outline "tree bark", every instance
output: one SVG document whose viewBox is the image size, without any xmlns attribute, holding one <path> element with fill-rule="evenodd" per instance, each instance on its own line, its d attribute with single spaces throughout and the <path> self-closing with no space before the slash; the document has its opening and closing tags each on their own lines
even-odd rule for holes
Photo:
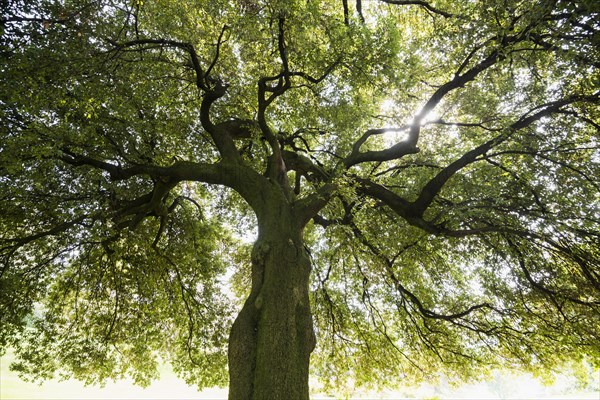
<svg viewBox="0 0 600 400">
<path fill-rule="evenodd" d="M 252 251 L 252 286 L 250 294 L 232 327 L 229 342 L 229 369 L 230 377 L 229 400 L 248 400 L 309 399 L 308 377 L 310 355 L 316 344 L 309 301 L 309 279 L 311 267 L 302 239 L 302 228 L 295 223 L 290 205 L 259 215 L 259 236 Z"/>
</svg>

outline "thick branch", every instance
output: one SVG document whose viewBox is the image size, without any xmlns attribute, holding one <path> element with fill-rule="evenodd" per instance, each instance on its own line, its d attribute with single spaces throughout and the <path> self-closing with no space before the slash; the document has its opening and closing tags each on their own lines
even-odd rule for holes
<svg viewBox="0 0 600 400">
<path fill-rule="evenodd" d="M 164 225 L 164 221 L 169 213 L 169 209 L 165 203 L 167 197 L 170 191 L 177 185 L 178 181 L 162 180 L 156 181 L 152 192 L 136 200 L 135 203 L 140 203 L 139 205 L 126 207 L 121 210 L 117 213 L 117 221 L 121 228 L 126 226 L 133 231 L 147 216 L 153 215 L 161 219 L 161 231 Z M 120 219 L 132 214 L 132 218 L 126 221 L 120 221 Z"/>
<path fill-rule="evenodd" d="M 315 164 L 307 157 L 292 151 L 283 150 L 282 153 L 283 158 L 288 170 L 294 170 L 298 174 L 308 178 L 306 179 L 322 181 L 329 179 L 329 174 L 320 166 Z"/>
<path fill-rule="evenodd" d="M 354 179 L 359 183 L 358 192 L 375 199 L 379 200 L 407 222 L 409 225 L 417 227 L 431 234 L 458 238 L 489 233 L 508 233 L 515 234 L 519 236 L 526 236 L 526 232 L 515 230 L 514 228 L 499 226 L 487 225 L 466 229 L 453 230 L 448 228 L 443 224 L 437 224 L 431 221 L 424 219 L 422 215 L 416 214 L 412 203 L 403 198 L 381 185 L 362 178 L 355 177 Z"/>
<path fill-rule="evenodd" d="M 266 112 L 269 105 L 278 97 L 282 95 L 291 87 L 289 65 L 284 37 L 284 27 L 285 19 L 281 16 L 278 21 L 278 49 L 282 64 L 282 69 L 281 73 L 274 77 L 263 77 L 259 79 L 258 86 L 258 106 L 257 121 L 262 133 L 271 147 L 272 153 L 269 159 L 266 173 L 271 181 L 277 183 L 282 189 L 289 199 L 292 195 L 292 191 L 287 178 L 287 170 L 283 159 L 281 146 L 274 133 L 266 120 Z M 271 81 L 277 81 L 276 86 L 268 86 Z M 267 98 L 266 93 L 271 93 Z"/>
<path fill-rule="evenodd" d="M 454 78 L 438 88 L 417 114 L 414 118 L 409 130 L 408 138 L 387 149 L 378 151 L 372 151 L 361 153 L 359 151 L 360 146 L 373 134 L 368 132 L 375 132 L 378 130 L 371 130 L 366 133 L 355 143 L 352 153 L 343 161 L 347 168 L 360 163 L 375 161 L 379 162 L 397 159 L 409 154 L 417 153 L 419 150 L 417 146 L 422 123 L 427 114 L 433 110 L 450 91 L 461 87 L 473 80 L 482 72 L 494 65 L 500 60 L 504 58 L 497 49 L 495 50 L 479 63 L 461 75 L 460 73 L 455 74 Z"/>
<path fill-rule="evenodd" d="M 538 106 L 531 110 L 510 126 L 505 132 L 486 142 L 465 154 L 442 170 L 424 186 L 418 197 L 411 206 L 411 212 L 418 216 L 422 216 L 424 212 L 430 205 L 435 197 L 441 190 L 448 180 L 457 172 L 468 165 L 476 161 L 479 157 L 506 140 L 515 132 L 528 126 L 544 117 L 560 111 L 562 107 L 577 102 L 598 102 L 598 94 L 590 96 L 572 96 L 568 98 Z"/>
<path fill-rule="evenodd" d="M 294 207 L 294 212 L 299 222 L 300 226 L 303 226 L 311 220 L 316 217 L 319 211 L 328 204 L 335 192 L 337 185 L 330 183 L 328 183 L 319 188 L 317 191 L 310 195 L 295 202 Z"/>
<path fill-rule="evenodd" d="M 349 26 L 349 11 L 348 0 L 342 0 L 343 9 L 344 17 L 344 24 L 348 26 Z"/>
<path fill-rule="evenodd" d="M 94 159 L 90 157 L 77 155 L 72 153 L 68 156 L 62 157 L 61 160 L 73 166 L 89 166 L 108 172 L 113 180 L 125 180 L 135 176 L 144 176 L 151 177 L 155 181 L 160 181 L 165 185 L 174 185 L 183 181 L 193 181 L 226 186 L 238 192 L 254 210 L 261 210 L 264 206 L 263 196 L 269 183 L 266 178 L 252 169 L 240 163 L 222 162 L 215 164 L 185 161 L 178 161 L 169 166 L 145 165 L 140 165 L 125 167 Z"/>
<path fill-rule="evenodd" d="M 200 121 L 205 131 L 208 132 L 216 146 L 221 156 L 229 161 L 241 161 L 240 155 L 236 147 L 232 136 L 228 131 L 228 130 L 219 125 L 215 125 L 211 120 L 210 115 L 210 108 L 215 101 L 224 96 L 228 86 L 219 81 L 217 81 L 214 88 L 206 93 L 205 94 L 202 101 L 200 111 Z"/>
<path fill-rule="evenodd" d="M 430 223 L 419 216 L 414 214 L 411 208 L 411 203 L 383 186 L 365 179 L 356 177 L 355 179 L 359 184 L 358 191 L 363 194 L 381 201 L 390 208 L 397 214 L 407 221 L 411 225 L 416 226 L 429 233 L 438 234 L 442 233 L 442 229 Z"/>
<path fill-rule="evenodd" d="M 128 179 L 135 176 L 148 176 L 156 178 L 166 178 L 175 181 L 181 181 L 185 180 L 219 184 L 227 184 L 224 173 L 222 164 L 213 164 L 182 161 L 178 161 L 170 166 L 166 167 L 148 164 L 142 165 L 136 165 L 129 167 L 124 167 L 83 155 L 79 155 L 67 149 L 63 149 L 65 156 L 59 158 L 64 162 L 70 165 L 77 166 L 88 166 L 108 172 L 112 180 L 118 181 Z"/>
<path fill-rule="evenodd" d="M 443 169 L 432 179 L 425 185 L 417 199 L 410 206 L 411 212 L 421 217 L 445 184 L 456 172 L 477 160 L 479 156 L 483 155 L 492 148 L 506 140 L 511 135 L 506 132 L 486 142 L 472 150 L 466 153 L 461 157 Z"/>
<path fill-rule="evenodd" d="M 499 50 L 493 50 L 487 57 L 471 68 L 462 74 L 456 73 L 452 79 L 438 88 L 429 99 L 414 118 L 410 133 L 411 137 L 415 136 L 417 141 L 421 124 L 423 120 L 441 101 L 447 94 L 456 89 L 462 87 L 473 80 L 481 73 L 494 65 L 506 57 L 502 56 Z M 508 41 L 502 43 L 502 47 L 507 47 Z M 461 65 L 460 70 L 462 70 L 463 66 Z"/>
<path fill-rule="evenodd" d="M 281 17 L 278 20 L 278 34 L 277 38 L 278 50 L 282 65 L 282 70 L 278 75 L 269 77 L 263 77 L 258 80 L 258 106 L 257 121 L 262 133 L 271 147 L 272 153 L 269 159 L 266 173 L 273 182 L 277 182 L 288 195 L 291 196 L 291 189 L 287 177 L 287 170 L 301 167 L 297 162 L 295 167 L 291 168 L 286 164 L 287 161 L 299 161 L 298 157 L 292 160 L 289 153 L 286 161 L 281 146 L 278 139 L 267 122 L 266 117 L 266 111 L 270 104 L 278 97 L 282 95 L 291 88 L 291 77 L 299 77 L 313 84 L 317 84 L 323 81 L 334 69 L 340 62 L 340 58 L 327 67 L 323 74 L 316 78 L 305 72 L 299 71 L 291 71 L 285 41 L 285 18 Z M 274 85 L 271 85 L 272 82 L 278 82 Z"/>
<path fill-rule="evenodd" d="M 373 161 L 380 162 L 397 159 L 409 154 L 414 154 L 420 152 L 414 137 L 398 143 L 387 149 L 379 151 L 374 151 L 360 152 L 360 147 L 372 136 L 394 131 L 399 131 L 407 129 L 406 127 L 400 127 L 398 128 L 392 128 L 370 129 L 354 144 L 352 152 L 348 157 L 344 159 L 344 163 L 347 168 L 360 163 Z"/>
<path fill-rule="evenodd" d="M 231 160 L 239 160 L 239 155 L 233 142 L 227 134 L 217 129 L 210 119 L 210 108 L 214 102 L 224 95 L 228 86 L 224 84 L 220 79 L 214 79 L 209 76 L 217 62 L 219 57 L 224 34 L 228 27 L 226 24 L 222 29 L 217 41 L 215 55 L 208 69 L 204 72 L 197 53 L 193 45 L 189 43 L 166 39 L 139 39 L 121 43 L 108 39 L 108 42 L 112 44 L 117 50 L 151 44 L 179 49 L 185 51 L 190 56 L 192 67 L 194 70 L 196 78 L 196 86 L 200 89 L 205 92 L 201 106 L 201 113 L 200 118 L 202 126 L 210 135 L 218 149 L 222 157 Z"/>
</svg>

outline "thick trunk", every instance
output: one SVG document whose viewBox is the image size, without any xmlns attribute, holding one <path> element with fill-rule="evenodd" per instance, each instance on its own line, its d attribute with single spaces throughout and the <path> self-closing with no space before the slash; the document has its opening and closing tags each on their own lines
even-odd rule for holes
<svg viewBox="0 0 600 400">
<path fill-rule="evenodd" d="M 229 363 L 230 377 L 229 400 L 262 399 L 266 400 L 287 399 L 309 399 L 308 381 L 309 359 L 315 343 L 309 299 L 309 277 L 311 266 L 302 242 L 301 228 L 295 228 L 291 220 L 284 218 L 273 219 L 264 223 L 259 223 L 259 237 L 254 246 L 252 257 L 252 286 L 250 295 L 232 327 L 229 344 Z"/>
</svg>

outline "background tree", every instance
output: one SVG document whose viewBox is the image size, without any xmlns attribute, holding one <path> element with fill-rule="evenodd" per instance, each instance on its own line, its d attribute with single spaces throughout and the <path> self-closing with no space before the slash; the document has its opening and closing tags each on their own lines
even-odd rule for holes
<svg viewBox="0 0 600 400">
<path fill-rule="evenodd" d="M 231 399 L 307 399 L 310 357 L 314 374 L 332 386 L 379 384 L 449 374 L 462 379 L 504 366 L 547 372 L 573 359 L 598 362 L 600 350 L 600 191 L 599 110 L 600 10 L 596 1 L 356 1 L 60 1 L 3 1 L 1 32 L 0 253 L 0 348 L 14 347 L 19 360 L 14 367 L 25 375 L 46 378 L 57 372 L 91 382 L 129 375 L 142 384 L 155 377 L 158 358 L 167 359 L 183 378 L 202 387 L 229 383 Z M 245 301 L 241 308 L 227 296 L 226 283 Z M 251 250 L 243 241 L 250 230 L 257 234 Z"/>
</svg>

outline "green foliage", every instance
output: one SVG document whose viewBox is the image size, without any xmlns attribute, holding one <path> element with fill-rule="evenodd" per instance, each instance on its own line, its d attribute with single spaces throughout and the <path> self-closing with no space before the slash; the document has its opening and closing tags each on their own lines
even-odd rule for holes
<svg viewBox="0 0 600 400">
<path fill-rule="evenodd" d="M 257 181 L 280 185 L 286 201 L 297 209 L 306 204 L 304 238 L 313 263 L 312 304 L 319 345 L 312 356 L 313 373 L 334 388 L 380 385 L 447 374 L 456 379 L 480 377 L 498 366 L 548 372 L 574 360 L 600 360 L 600 156 L 599 65 L 600 11 L 595 1 L 511 1 L 364 2 L 362 11 L 338 1 L 43 1 L 15 1 L 5 6 L 0 24 L 0 351 L 12 346 L 20 360 L 13 368 L 30 377 L 72 376 L 90 383 L 130 375 L 142 386 L 157 376 L 157 359 L 168 359 L 181 376 L 200 387 L 226 384 L 227 338 L 234 314 L 252 285 L 251 246 L 244 243 L 266 201 Z M 253 121 L 245 138 L 215 127 L 235 119 Z M 272 169 L 286 167 L 278 182 Z"/>
</svg>

